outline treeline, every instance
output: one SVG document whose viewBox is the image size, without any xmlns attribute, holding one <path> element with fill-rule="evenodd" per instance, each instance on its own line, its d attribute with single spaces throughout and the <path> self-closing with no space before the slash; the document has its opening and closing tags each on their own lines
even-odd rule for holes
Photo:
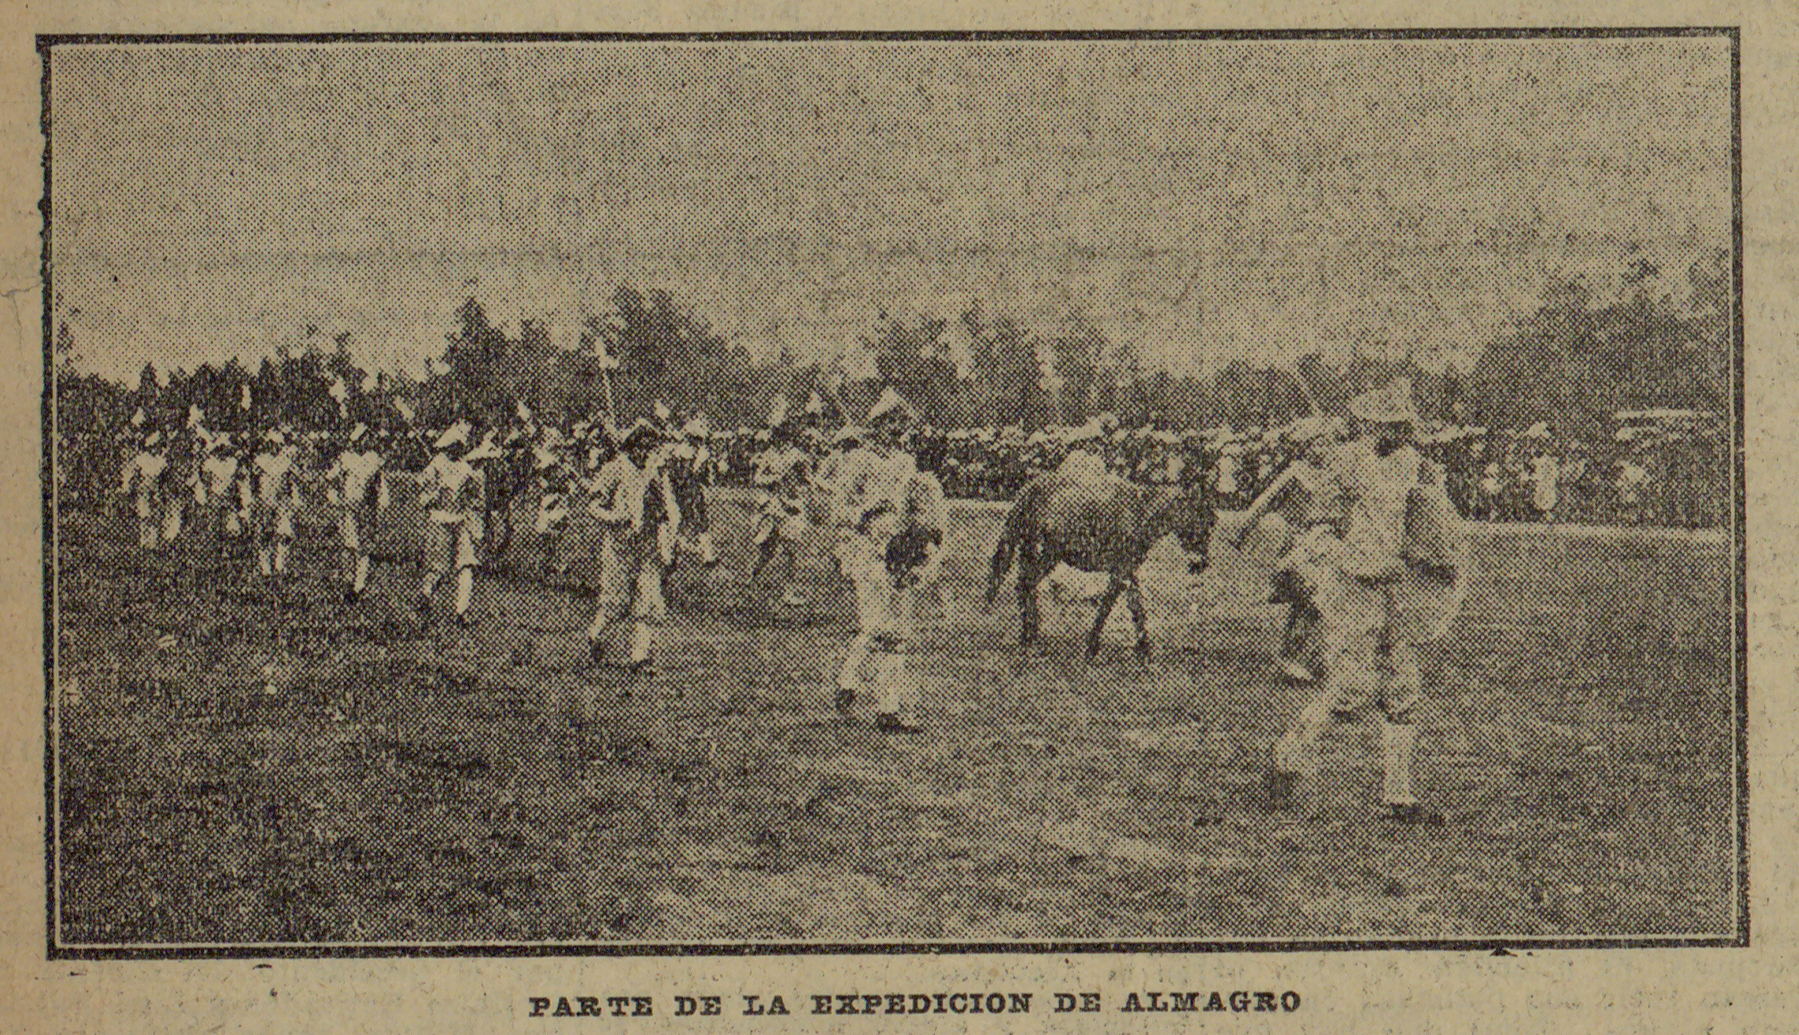
<svg viewBox="0 0 1799 1035">
<path fill-rule="evenodd" d="M 773 397 L 825 399 L 833 421 L 860 419 L 883 385 L 895 385 L 917 405 L 925 422 L 941 427 L 1074 424 L 1107 410 L 1131 427 L 1153 421 L 1176 427 L 1279 425 L 1320 407 L 1338 413 L 1349 396 L 1400 375 L 1413 378 L 1426 417 L 1512 428 L 1547 420 L 1574 434 L 1603 429 L 1617 410 L 1655 406 L 1725 410 L 1730 400 L 1732 297 L 1728 253 L 1719 249 L 1665 270 L 1639 253 L 1602 277 L 1552 276 L 1535 310 L 1481 350 L 1472 371 L 1358 357 L 1342 367 L 1309 355 L 1287 369 L 1233 362 L 1208 379 L 1146 368 L 1134 344 L 1114 341 L 1078 313 L 1051 331 L 1035 330 L 972 301 L 962 313 L 882 318 L 840 357 L 752 356 L 666 292 L 617 288 L 605 315 L 587 318 L 574 348 L 556 345 L 543 322 L 526 319 L 513 332 L 494 324 L 474 297 L 463 303 L 441 352 L 422 371 L 366 371 L 351 357 L 355 341 L 307 327 L 276 356 L 162 371 L 146 361 L 135 388 L 72 369 L 75 344 L 66 323 L 57 330 L 59 417 L 65 429 L 117 429 L 140 407 L 158 424 L 183 420 L 190 404 L 200 406 L 214 429 L 273 426 L 328 427 L 341 420 L 374 422 L 403 398 L 422 424 L 439 427 L 457 419 L 502 423 L 521 401 L 541 415 L 574 419 L 611 411 L 621 422 L 649 414 L 658 400 L 679 412 L 705 411 L 719 427 L 761 426 Z"/>
</svg>

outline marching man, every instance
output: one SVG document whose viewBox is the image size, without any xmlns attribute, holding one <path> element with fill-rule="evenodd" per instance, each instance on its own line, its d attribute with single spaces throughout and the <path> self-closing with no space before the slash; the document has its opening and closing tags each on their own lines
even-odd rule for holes
<svg viewBox="0 0 1799 1035">
<path fill-rule="evenodd" d="M 697 554 L 706 568 L 714 568 L 719 562 L 710 529 L 707 493 L 713 479 L 714 461 L 709 447 L 710 431 L 708 418 L 702 412 L 680 428 L 680 441 L 671 443 L 665 453 L 664 467 L 680 517 L 678 526 L 664 523 L 660 531 L 662 553 L 665 565 L 672 567 L 681 549 Z"/>
<path fill-rule="evenodd" d="M 563 568 L 558 559 L 559 545 L 569 511 L 571 496 L 578 481 L 576 452 L 577 444 L 566 438 L 557 426 L 545 423 L 540 429 L 532 448 L 532 464 L 539 493 L 534 524 L 542 555 L 541 577 L 546 581 L 554 574 L 560 574 Z"/>
<path fill-rule="evenodd" d="M 1289 616 L 1275 653 L 1275 664 L 1288 679 L 1306 684 L 1318 680 L 1322 648 L 1317 631 L 1323 620 L 1317 606 L 1318 587 L 1332 577 L 1329 571 L 1345 518 L 1344 501 L 1334 471 L 1345 433 L 1340 421 L 1311 417 L 1294 424 L 1291 437 L 1304 448 L 1300 456 L 1266 488 L 1251 507 L 1230 540 L 1238 550 L 1266 513 L 1277 510 L 1282 514 L 1290 538 L 1272 577 L 1270 603 L 1287 603 Z"/>
<path fill-rule="evenodd" d="M 784 556 L 784 592 L 780 602 L 791 607 L 806 603 L 796 586 L 798 556 L 810 527 L 805 515 L 805 489 L 812 481 L 813 457 L 797 444 L 797 427 L 787 417 L 785 400 L 777 398 L 769 418 L 771 445 L 754 460 L 752 483 L 763 496 L 751 536 L 759 552 L 748 576 L 752 583 L 778 553 Z"/>
<path fill-rule="evenodd" d="M 1442 635 L 1458 609 L 1465 575 L 1464 540 L 1439 466 L 1422 458 L 1411 441 L 1416 416 L 1407 379 L 1354 398 L 1348 408 L 1359 424 L 1359 436 L 1326 456 L 1344 514 L 1341 534 L 1319 543 L 1315 601 L 1321 622 L 1325 674 L 1322 688 L 1273 748 L 1277 794 L 1287 784 L 1302 809 L 1314 816 L 1318 809 L 1319 738 L 1333 720 L 1347 721 L 1376 708 L 1381 716 L 1383 780 L 1381 803 L 1394 819 L 1417 823 L 1426 815 L 1414 791 L 1415 710 L 1422 693 L 1416 646 Z"/>
<path fill-rule="evenodd" d="M 209 435 L 200 471 L 207 499 L 206 508 L 208 530 L 213 535 L 221 560 L 230 552 L 229 542 L 241 534 L 246 509 L 239 482 L 240 462 L 230 433 L 222 431 Z"/>
<path fill-rule="evenodd" d="M 628 615 L 633 622 L 627 671 L 654 673 L 655 629 L 667 620 L 662 586 L 664 570 L 659 549 L 659 530 L 666 524 L 678 524 L 679 514 L 667 476 L 651 459 L 658 449 L 660 436 L 647 422 L 639 421 L 618 442 L 619 452 L 600 468 L 591 486 L 589 510 L 603 525 L 599 603 L 587 636 L 595 662 L 604 662 L 606 633 Z"/>
<path fill-rule="evenodd" d="M 119 495 L 132 497 L 140 547 L 146 550 L 158 550 L 162 544 L 167 505 L 165 484 L 168 466 L 162 432 L 154 430 L 144 437 L 141 450 L 123 465 Z M 145 420 L 141 408 L 133 418 L 133 424 L 141 427 Z"/>
<path fill-rule="evenodd" d="M 872 691 L 877 711 L 877 728 L 888 733 L 920 733 L 920 689 L 906 662 L 906 652 L 913 636 L 917 587 L 922 583 L 934 583 L 940 571 L 944 515 L 942 493 L 934 478 L 918 472 L 914 458 L 900 449 L 913 420 L 910 406 L 889 387 L 869 413 L 869 445 L 845 456 L 838 474 L 833 512 L 843 540 L 839 548 L 843 572 L 855 583 L 858 627 L 839 675 L 835 703 L 838 712 L 848 714 L 860 695 Z"/>
<path fill-rule="evenodd" d="M 262 450 L 254 457 L 251 473 L 255 486 L 253 501 L 254 524 L 258 538 L 257 556 L 259 572 L 265 577 L 285 575 L 290 548 L 295 536 L 294 519 L 302 504 L 295 468 L 298 448 L 281 429 L 270 429 L 262 440 Z"/>
<path fill-rule="evenodd" d="M 378 512 L 379 494 L 375 482 L 384 461 L 365 425 L 359 423 L 349 432 L 332 464 L 325 473 L 328 503 L 338 512 L 338 526 L 347 585 L 345 602 L 353 603 L 360 599 L 365 590 L 370 567 L 368 545 L 372 538 Z"/>
<path fill-rule="evenodd" d="M 483 458 L 469 450 L 471 427 L 465 420 L 450 427 L 435 441 L 433 458 L 418 475 L 420 508 L 426 511 L 424 526 L 424 566 L 418 610 L 427 622 L 432 615 L 434 590 L 445 575 L 454 572 L 456 588 L 454 606 L 456 624 L 465 629 L 473 624 L 468 614 L 472 601 L 474 568 L 478 563 L 475 543 L 484 537 L 485 486 L 483 477 L 472 462 Z"/>
</svg>

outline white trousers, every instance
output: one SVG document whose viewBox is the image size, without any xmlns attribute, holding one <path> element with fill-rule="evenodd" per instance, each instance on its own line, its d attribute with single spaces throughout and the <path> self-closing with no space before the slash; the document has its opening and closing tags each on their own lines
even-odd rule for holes
<svg viewBox="0 0 1799 1035">
<path fill-rule="evenodd" d="M 872 697 L 878 712 L 897 716 L 903 724 L 917 725 L 922 692 L 906 658 L 915 632 L 917 588 L 914 584 L 898 585 L 888 571 L 885 559 L 886 539 L 877 535 L 852 535 L 842 545 L 838 554 L 845 575 L 851 579 L 856 591 L 858 634 L 851 644 L 838 678 L 838 689 Z"/>
</svg>

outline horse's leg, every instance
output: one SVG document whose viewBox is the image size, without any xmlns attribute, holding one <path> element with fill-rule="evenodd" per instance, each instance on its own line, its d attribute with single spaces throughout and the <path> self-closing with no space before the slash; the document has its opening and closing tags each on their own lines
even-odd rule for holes
<svg viewBox="0 0 1799 1035">
<path fill-rule="evenodd" d="M 1020 647 L 1027 651 L 1036 640 L 1039 632 L 1040 618 L 1037 597 L 1038 585 L 1043 576 L 1034 556 L 1020 556 L 1018 560 L 1017 591 L 1020 606 L 1021 626 Z"/>
<path fill-rule="evenodd" d="M 747 578 L 748 583 L 754 584 L 775 555 L 777 545 L 776 538 L 772 535 L 758 544 L 758 553 L 753 563 Z"/>
<path fill-rule="evenodd" d="M 1133 576 L 1126 588 L 1126 600 L 1137 635 L 1135 650 L 1140 660 L 1147 662 L 1151 654 L 1151 647 L 1147 632 L 1145 611 L 1139 586 Z"/>
<path fill-rule="evenodd" d="M 1102 632 L 1112 610 L 1124 586 L 1124 581 L 1114 574 L 1109 579 L 1107 589 L 1099 604 L 1097 616 L 1087 638 L 1086 655 L 1090 661 L 1097 656 Z"/>
</svg>

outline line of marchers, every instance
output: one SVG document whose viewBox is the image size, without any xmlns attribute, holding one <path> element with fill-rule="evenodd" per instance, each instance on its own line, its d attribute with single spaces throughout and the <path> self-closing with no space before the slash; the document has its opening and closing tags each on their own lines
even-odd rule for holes
<svg viewBox="0 0 1799 1035">
<path fill-rule="evenodd" d="M 1034 993 L 971 992 L 967 993 L 811 994 L 811 1015 L 1001 1014 L 1030 1013 Z M 1295 1012 L 1301 1007 L 1301 996 L 1293 991 L 1280 992 L 1235 990 L 1227 992 L 1130 992 L 1118 1010 L 1122 1012 Z M 529 997 L 530 1017 L 653 1017 L 653 997 L 574 997 Z M 1101 992 L 1053 993 L 1053 1013 L 1099 1012 L 1103 1009 Z M 674 996 L 675 1016 L 722 1016 L 721 996 Z M 744 1016 L 791 1016 L 784 996 L 742 995 Z"/>
</svg>

